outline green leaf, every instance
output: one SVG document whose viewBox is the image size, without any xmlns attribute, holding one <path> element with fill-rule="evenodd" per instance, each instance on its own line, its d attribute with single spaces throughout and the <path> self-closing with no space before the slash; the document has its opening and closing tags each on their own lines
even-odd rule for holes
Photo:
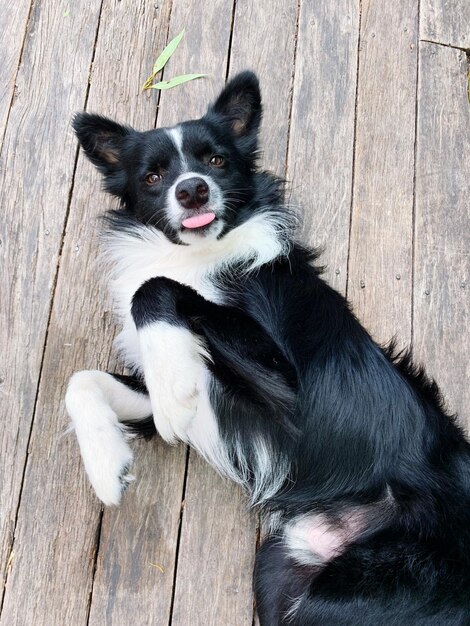
<svg viewBox="0 0 470 626">
<path fill-rule="evenodd" d="M 165 81 L 161 81 L 150 86 L 147 88 L 163 90 L 170 89 L 179 85 L 187 82 L 192 80 L 207 76 L 207 74 L 189 74 L 177 76 L 169 80 Z"/>
<path fill-rule="evenodd" d="M 170 58 L 176 50 L 182 39 L 185 33 L 185 29 L 184 29 L 173 39 L 169 43 L 158 57 L 155 62 L 152 70 L 152 74 L 148 77 L 144 84 L 142 89 L 145 90 L 151 88 L 152 82 L 155 77 L 164 67 Z"/>
<path fill-rule="evenodd" d="M 183 29 L 175 38 L 171 40 L 156 60 L 152 72 L 153 76 L 163 69 L 163 68 L 176 50 L 182 39 L 185 33 L 185 29 Z"/>
</svg>

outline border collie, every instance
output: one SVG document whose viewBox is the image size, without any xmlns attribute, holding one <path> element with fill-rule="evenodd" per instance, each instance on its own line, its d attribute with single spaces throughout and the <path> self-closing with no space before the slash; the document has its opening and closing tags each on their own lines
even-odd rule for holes
<svg viewBox="0 0 470 626">
<path fill-rule="evenodd" d="M 85 468 L 95 492 L 105 505 L 117 505 L 129 480 L 133 456 L 128 443 L 133 434 L 158 434 L 168 442 L 182 441 L 192 446 L 223 475 L 241 484 L 270 520 L 270 533 L 257 554 L 254 581 L 257 607 L 262 625 L 470 625 L 470 447 L 453 417 L 446 414 L 436 385 L 411 363 L 410 356 L 379 347 L 357 320 L 345 299 L 322 279 L 315 252 L 295 241 L 295 221 L 284 202 L 282 181 L 257 168 L 257 136 L 263 109 L 256 75 L 246 71 L 232 79 L 201 119 L 142 133 L 97 115 L 79 113 L 73 127 L 87 156 L 103 175 L 106 190 L 121 200 L 120 209 L 109 212 L 104 242 L 110 283 L 122 330 L 116 342 L 131 375 L 82 370 L 71 378 L 65 401 L 78 439 Z"/>
</svg>

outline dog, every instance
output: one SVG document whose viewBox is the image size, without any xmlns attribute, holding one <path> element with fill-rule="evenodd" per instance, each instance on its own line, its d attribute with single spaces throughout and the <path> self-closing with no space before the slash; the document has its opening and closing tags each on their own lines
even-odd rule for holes
<svg viewBox="0 0 470 626">
<path fill-rule="evenodd" d="M 438 388 L 406 354 L 378 346 L 354 316 L 347 301 L 322 279 L 316 253 L 297 241 L 292 211 L 285 205 L 283 181 L 258 168 L 258 134 L 262 113 L 259 83 L 254 73 L 244 72 L 232 78 L 202 118 L 142 133 L 97 115 L 78 113 L 72 122 L 83 151 L 103 175 L 105 189 L 120 200 L 120 208 L 108 212 L 104 246 L 110 284 L 122 329 L 116 343 L 130 373 L 126 376 L 97 371 L 83 371 L 72 375 L 65 398 L 90 482 L 104 505 L 117 505 L 131 477 L 130 436 L 158 434 L 169 443 L 187 442 L 223 475 L 242 485 L 269 521 L 270 532 L 256 555 L 254 582 L 257 609 L 261 625 L 470 625 L 470 446 L 453 417 L 446 414 Z"/>
</svg>

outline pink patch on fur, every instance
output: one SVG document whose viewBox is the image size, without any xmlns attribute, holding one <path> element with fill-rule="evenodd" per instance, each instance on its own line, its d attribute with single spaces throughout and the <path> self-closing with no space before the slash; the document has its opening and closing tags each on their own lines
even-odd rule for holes
<svg viewBox="0 0 470 626">
<path fill-rule="evenodd" d="M 322 522 L 320 516 L 312 521 L 310 525 L 306 530 L 306 540 L 311 550 L 315 553 L 324 561 L 329 561 L 343 551 L 348 541 L 348 537 L 344 530 L 340 529 L 333 529 L 326 521 Z"/>
<path fill-rule="evenodd" d="M 308 565 L 319 565 L 324 564 L 343 553 L 351 543 L 357 539 L 367 530 L 378 529 L 392 518 L 396 510 L 396 503 L 388 486 L 383 499 L 377 502 L 362 506 L 355 506 L 343 511 L 336 519 L 330 518 L 323 514 L 315 514 L 299 516 L 286 525 L 284 533 L 284 540 L 291 557 L 300 563 Z"/>
<path fill-rule="evenodd" d="M 367 519 L 365 515 L 366 509 L 357 508 L 349 511 L 346 515 L 342 516 L 338 524 L 334 523 L 321 514 L 302 517 L 287 527 L 285 537 L 287 546 L 293 558 L 302 563 L 325 563 L 340 555 L 347 547 L 355 539 L 367 528 Z"/>
</svg>

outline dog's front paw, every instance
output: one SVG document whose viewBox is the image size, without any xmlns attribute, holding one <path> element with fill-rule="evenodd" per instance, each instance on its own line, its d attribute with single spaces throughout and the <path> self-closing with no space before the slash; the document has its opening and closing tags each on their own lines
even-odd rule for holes
<svg viewBox="0 0 470 626">
<path fill-rule="evenodd" d="M 155 396 L 155 400 L 152 404 L 155 425 L 162 438 L 169 443 L 174 443 L 177 439 L 186 440 L 186 432 L 197 409 L 198 392 L 195 379 L 197 372 L 190 368 L 175 371 L 175 367 L 168 367 L 162 377 L 161 386 Z"/>
<path fill-rule="evenodd" d="M 204 366 L 203 356 L 206 351 L 188 329 L 163 322 L 158 322 L 139 330 L 146 385 L 149 391 L 155 425 L 162 438 L 171 444 L 178 439 L 185 441 L 187 430 L 197 410 L 199 392 L 198 386 Z"/>
</svg>

